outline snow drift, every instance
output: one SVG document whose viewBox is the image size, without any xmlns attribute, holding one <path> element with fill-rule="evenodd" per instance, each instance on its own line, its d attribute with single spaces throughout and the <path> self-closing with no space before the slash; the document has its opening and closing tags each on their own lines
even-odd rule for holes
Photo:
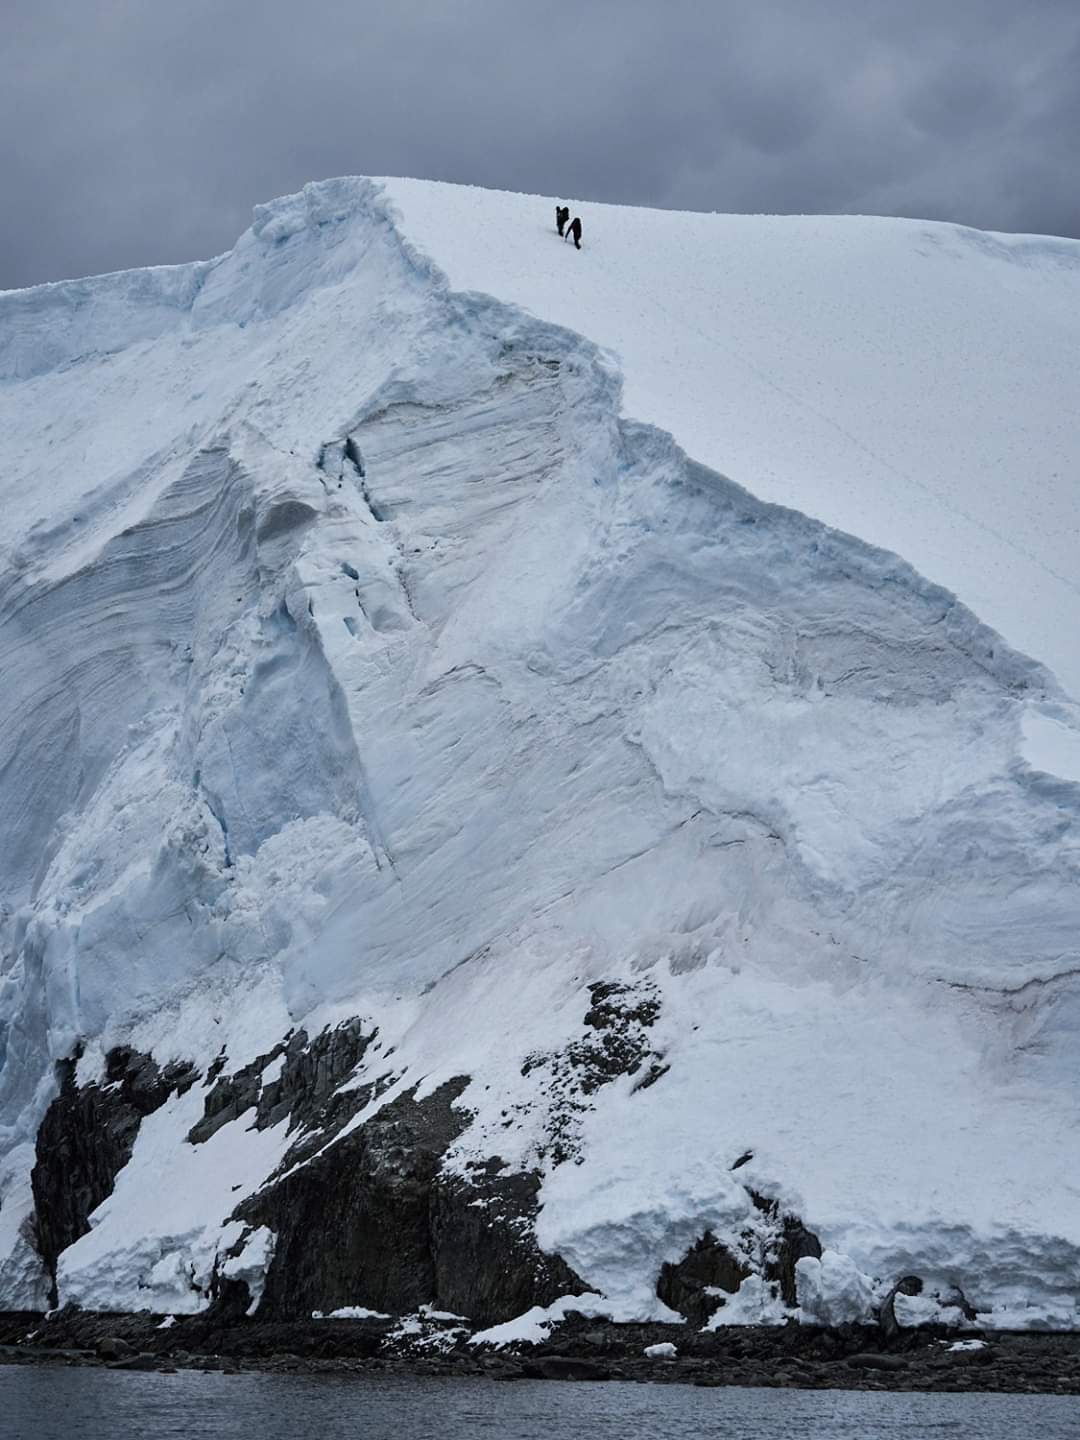
<svg viewBox="0 0 1080 1440">
<path fill-rule="evenodd" d="M 892 221 L 751 219 L 589 209 L 583 253 L 558 246 L 546 201 L 410 182 L 337 180 L 263 207 L 234 250 L 215 261 L 0 295 L 0 674 L 0 1302 L 195 1311 L 240 1278 L 252 1305 L 288 1303 L 305 1171 L 362 1142 L 364 1174 L 383 1175 L 391 1122 L 429 1154 L 438 1192 L 410 1297 L 460 1312 L 457 1258 L 467 1202 L 497 1220 L 496 1175 L 529 1178 L 513 1228 L 535 1234 L 544 1285 L 526 1301 L 474 1296 L 487 1324 L 556 1301 L 560 1277 L 618 1315 L 663 1315 L 657 1275 L 709 1235 L 748 1275 L 709 1321 L 773 1319 L 793 1308 L 770 1278 L 781 1213 L 799 1216 L 821 1244 L 798 1264 L 804 1318 L 857 1317 L 912 1271 L 939 1297 L 960 1289 L 985 1323 L 1076 1325 L 1080 1221 L 1075 1108 L 1080 967 L 1075 706 L 1080 664 L 1065 610 L 1074 591 L 1080 245 Z M 364 1232 L 325 1231 L 334 1252 L 303 1268 L 319 1309 L 395 1307 L 374 1267 L 397 1203 L 365 1209 Z M 111 1162 L 79 1151 L 86 1212 L 60 1218 L 42 1116 L 58 1135 L 108 1130 Z"/>
</svg>

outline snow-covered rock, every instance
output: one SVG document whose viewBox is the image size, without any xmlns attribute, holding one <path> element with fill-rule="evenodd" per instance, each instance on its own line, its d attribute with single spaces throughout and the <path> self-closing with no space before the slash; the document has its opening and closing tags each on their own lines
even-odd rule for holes
<svg viewBox="0 0 1080 1440">
<path fill-rule="evenodd" d="M 64 1303 L 188 1313 L 238 1285 L 262 1308 L 440 1310 L 535 1328 L 591 1303 L 620 1318 L 670 1318 L 655 1282 L 707 1232 L 737 1251 L 769 1196 L 827 1247 L 797 1264 L 803 1318 L 868 1318 L 880 1289 L 913 1272 L 942 1292 L 959 1284 L 984 1321 L 1075 1324 L 1080 1246 L 1075 1098 L 1080 990 L 1076 635 L 1062 619 L 1074 597 L 1080 244 L 904 222 L 713 217 L 590 208 L 582 253 L 557 244 L 546 200 L 395 181 L 336 180 L 262 207 L 234 250 L 216 260 L 0 294 L 0 1306 Z M 34 1254 L 34 1210 L 62 1204 L 34 1143 L 63 1077 L 71 1116 L 122 1115 L 120 1141 L 73 1178 L 53 1277 Z M 361 1208 L 364 1236 L 331 1216 L 338 1253 L 304 1269 L 302 1248 L 325 1239 L 304 1217 L 324 1184 Z M 765 1251 L 715 1323 L 783 1317 Z M 418 1217 L 398 1279 L 369 1262 L 405 1211 Z M 153 1058 L 152 1099 L 109 1078 L 127 1055 Z"/>
<path fill-rule="evenodd" d="M 489 1345 L 498 1348 L 541 1343 L 553 1329 L 571 1313 L 583 1314 L 587 1317 L 608 1319 L 623 1318 L 615 1315 L 611 1304 L 595 1293 L 560 1297 L 548 1305 L 535 1307 L 500 1324 L 474 1333 L 469 1343 L 476 1346 Z"/>
<path fill-rule="evenodd" d="M 660 1342 L 655 1344 L 644 1347 L 643 1353 L 647 1358 L 668 1361 L 673 1361 L 677 1359 L 678 1349 L 672 1342 Z"/>
</svg>

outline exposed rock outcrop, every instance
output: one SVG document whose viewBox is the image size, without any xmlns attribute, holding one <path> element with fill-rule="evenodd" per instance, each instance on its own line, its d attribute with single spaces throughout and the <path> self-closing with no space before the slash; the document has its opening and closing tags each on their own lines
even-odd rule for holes
<svg viewBox="0 0 1080 1440">
<path fill-rule="evenodd" d="M 259 1314 L 271 1318 L 288 1318 L 355 1305 L 392 1313 L 407 1313 L 436 1298 L 435 1271 L 430 1225 L 431 1189 L 444 1153 L 468 1122 L 468 1115 L 452 1104 L 468 1083 L 464 1077 L 448 1082 L 420 1101 L 413 1090 L 396 1098 L 364 1125 L 342 1138 L 300 1168 L 291 1171 L 240 1207 L 237 1216 L 254 1225 L 267 1225 L 277 1236 Z"/>
<path fill-rule="evenodd" d="M 969 1338 L 962 1347 L 938 1325 L 905 1332 L 902 1348 L 883 1348 L 878 1330 L 857 1324 L 825 1329 L 806 1326 L 723 1327 L 713 1332 L 675 1324 L 620 1324 L 572 1314 L 544 1341 L 496 1351 L 466 1343 L 458 1326 L 445 1331 L 442 1345 L 431 1345 L 437 1327 L 424 1321 L 405 1329 L 379 1318 L 266 1322 L 246 1317 L 229 1324 L 205 1311 L 162 1327 L 159 1314 L 101 1314 L 69 1307 L 45 1321 L 37 1313 L 0 1313 L 0 1364 L 93 1365 L 138 1361 L 132 1368 L 148 1368 L 148 1356 L 159 1370 L 227 1371 L 244 1370 L 307 1374 L 364 1372 L 384 1378 L 391 1375 L 489 1376 L 497 1380 L 615 1378 L 649 1383 L 680 1383 L 719 1388 L 729 1386 L 920 1391 L 984 1391 L 1080 1394 L 1080 1338 L 1075 1334 L 995 1334 L 992 1344 Z M 659 1364 L 648 1351 L 675 1349 L 675 1357 Z"/>
<path fill-rule="evenodd" d="M 394 1314 L 411 1313 L 426 1304 L 468 1315 L 474 1323 L 493 1323 L 586 1287 L 563 1262 L 540 1252 L 532 1236 L 539 1177 L 529 1174 L 501 1174 L 498 1160 L 469 1179 L 441 1172 L 444 1154 L 469 1123 L 469 1113 L 454 1104 L 469 1081 L 460 1076 L 420 1099 L 414 1089 L 397 1096 L 369 1120 L 281 1178 L 240 1207 L 238 1217 L 253 1225 L 267 1225 L 278 1237 L 258 1314 L 260 1319 L 291 1319 L 351 1305 Z"/>
<path fill-rule="evenodd" d="M 539 1169 L 512 1170 L 499 1157 L 447 1164 L 449 1150 L 469 1126 L 473 1115 L 457 1103 L 470 1080 L 462 1075 L 421 1096 L 418 1085 L 401 1092 L 354 1129 L 351 1122 L 398 1081 L 391 1068 L 371 1079 L 360 1068 L 377 1031 L 357 1017 L 310 1037 L 303 1029 L 290 1033 L 265 1054 L 230 1073 L 223 1054 L 208 1071 L 201 1117 L 187 1134 L 188 1143 L 199 1146 L 229 1124 L 258 1131 L 285 1124 L 291 1142 L 267 1184 L 240 1203 L 233 1215 L 246 1229 L 220 1259 L 236 1259 L 254 1227 L 266 1226 L 274 1238 L 261 1296 L 225 1265 L 214 1264 L 206 1321 L 213 1326 L 238 1323 L 255 1310 L 261 1322 L 294 1322 L 349 1306 L 401 1316 L 428 1306 L 468 1318 L 474 1327 L 495 1324 L 591 1287 L 560 1256 L 541 1251 L 534 1237 L 542 1176 Z M 60 1090 L 41 1127 L 33 1176 L 37 1243 L 55 1283 L 57 1257 L 89 1228 L 89 1215 L 112 1190 L 117 1174 L 129 1160 L 141 1120 L 200 1078 L 191 1063 L 159 1064 L 128 1047 L 109 1052 L 103 1080 L 79 1087 L 74 1057 L 60 1066 Z M 582 1034 L 561 1051 L 527 1060 L 540 1085 L 551 1083 L 549 1164 L 575 1155 L 576 1122 L 598 1089 L 620 1076 L 639 1074 L 646 1085 L 664 1070 L 649 1040 L 660 1006 L 648 982 L 635 985 L 591 984 Z M 789 1307 L 795 1305 L 795 1264 L 805 1255 L 821 1256 L 817 1238 L 775 1201 L 748 1190 L 752 1218 L 734 1245 L 706 1230 L 680 1261 L 662 1265 L 657 1285 L 659 1298 L 697 1327 L 705 1324 L 750 1275 L 760 1275 Z"/>
<path fill-rule="evenodd" d="M 710 1231 L 706 1230 L 679 1262 L 662 1264 L 657 1284 L 657 1296 L 667 1305 L 695 1325 L 703 1325 L 720 1306 L 722 1299 L 718 1291 L 734 1294 L 752 1271 L 746 1259 L 735 1254 L 718 1240 Z"/>
<path fill-rule="evenodd" d="M 340 1087 L 358 1066 L 377 1031 L 365 1029 L 362 1020 L 356 1018 L 326 1029 L 310 1040 L 305 1030 L 296 1031 L 266 1053 L 233 1073 L 219 1073 L 205 1099 L 203 1115 L 187 1135 L 193 1145 L 204 1142 L 225 1125 L 254 1107 L 255 1111 L 254 1128 L 265 1129 L 288 1117 L 290 1130 L 318 1128 L 321 1141 L 336 1133 L 370 1098 L 371 1088 L 340 1092 Z M 283 1062 L 273 1080 L 262 1078 L 269 1067 L 279 1059 Z"/>
<path fill-rule="evenodd" d="M 522 1075 L 535 1075 L 536 1091 L 547 1098 L 548 1111 L 546 1156 L 555 1167 L 580 1155 L 579 1129 L 582 1116 L 592 1108 L 591 1095 L 624 1074 L 638 1077 L 634 1089 L 646 1088 L 667 1073 L 662 1054 L 652 1047 L 649 1032 L 661 1013 L 659 995 L 650 981 L 642 981 L 632 986 L 618 982 L 597 982 L 588 986 L 590 1005 L 584 1016 L 585 1034 L 557 1053 L 536 1052 L 527 1057 L 522 1067 Z"/>
<path fill-rule="evenodd" d="M 55 1304 L 55 1270 L 58 1255 L 89 1229 L 88 1217 L 112 1191 L 117 1175 L 129 1159 L 142 1120 L 161 1106 L 174 1093 L 184 1093 L 199 1077 L 191 1063 L 175 1062 L 160 1068 L 151 1056 L 118 1046 L 107 1054 L 103 1083 L 76 1085 L 77 1055 L 58 1063 L 59 1093 L 46 1111 L 37 1135 L 36 1159 L 31 1178 L 35 1210 L 36 1244 L 51 1276 Z"/>
<path fill-rule="evenodd" d="M 292 1142 L 266 1185 L 239 1205 L 234 1216 L 247 1228 L 221 1260 L 236 1259 L 253 1227 L 265 1225 L 274 1233 L 273 1251 L 258 1312 L 261 1320 L 298 1320 L 349 1305 L 400 1315 L 429 1304 L 490 1324 L 588 1288 L 560 1258 L 542 1253 L 533 1237 L 541 1177 L 537 1171 L 511 1172 L 497 1156 L 461 1171 L 443 1168 L 448 1149 L 470 1124 L 471 1113 L 454 1104 L 469 1081 L 460 1076 L 420 1099 L 416 1087 L 398 1095 L 354 1131 L 347 1128 L 356 1115 L 396 1082 L 392 1071 L 349 1085 L 376 1035 L 373 1027 L 355 1018 L 310 1037 L 300 1029 L 248 1064 L 230 1072 L 223 1054 L 208 1071 L 202 1115 L 186 1136 L 191 1145 L 201 1145 L 228 1125 L 261 1130 L 284 1123 Z M 89 1228 L 88 1216 L 112 1190 L 117 1174 L 129 1160 L 142 1119 L 199 1078 L 192 1065 L 174 1064 L 161 1070 L 151 1057 L 120 1048 L 109 1053 L 103 1081 L 79 1087 L 74 1057 L 60 1066 L 60 1092 L 42 1123 L 33 1178 L 37 1241 L 55 1285 L 57 1257 Z M 248 1282 L 215 1263 L 205 1319 L 212 1326 L 237 1323 L 249 1313 L 254 1295 Z"/>
<path fill-rule="evenodd" d="M 441 1307 L 488 1324 L 520 1314 L 535 1305 L 546 1305 L 563 1295 L 583 1293 L 589 1288 L 560 1257 L 540 1251 L 533 1234 L 541 1179 L 536 1172 L 508 1172 L 496 1157 L 484 1167 L 474 1167 L 468 1179 L 440 1173 L 432 1190 L 431 1229 L 436 1288 Z"/>
</svg>

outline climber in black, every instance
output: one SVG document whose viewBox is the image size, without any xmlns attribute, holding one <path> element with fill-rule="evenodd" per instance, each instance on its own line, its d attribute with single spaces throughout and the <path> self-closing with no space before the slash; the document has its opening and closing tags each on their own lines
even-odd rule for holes
<svg viewBox="0 0 1080 1440">
<path fill-rule="evenodd" d="M 569 207 L 556 205 L 556 218 L 557 230 L 560 237 L 564 236 L 564 228 L 570 217 Z"/>
<path fill-rule="evenodd" d="M 575 217 L 570 224 L 563 239 L 573 238 L 576 249 L 581 250 L 581 245 L 582 223 L 579 217 Z"/>
</svg>

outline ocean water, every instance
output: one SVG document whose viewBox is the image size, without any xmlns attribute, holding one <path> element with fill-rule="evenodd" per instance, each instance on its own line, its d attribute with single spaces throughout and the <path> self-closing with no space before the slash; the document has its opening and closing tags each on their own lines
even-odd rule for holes
<svg viewBox="0 0 1080 1440">
<path fill-rule="evenodd" d="M 5 1440 L 110 1440 L 212 1437 L 216 1440 L 392 1440 L 470 1440 L 476 1436 L 501 1440 L 673 1440 L 697 1440 L 713 1436 L 727 1440 L 875 1440 L 879 1437 L 980 1440 L 1013 1440 L 1030 1435 L 1046 1440 L 1080 1437 L 1080 1398 L 1051 1396 L 923 1394 L 723 1388 L 618 1383 L 513 1382 L 338 1376 L 227 1375 L 183 1372 L 173 1375 L 43 1366 L 0 1368 L 0 1435 Z"/>
</svg>

